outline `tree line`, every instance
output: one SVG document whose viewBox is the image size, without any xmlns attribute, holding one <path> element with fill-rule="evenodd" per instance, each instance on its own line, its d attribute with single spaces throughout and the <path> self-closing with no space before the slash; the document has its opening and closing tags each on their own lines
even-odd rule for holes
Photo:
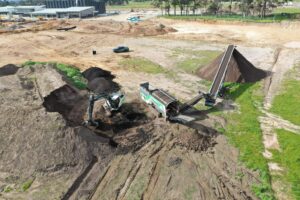
<svg viewBox="0 0 300 200">
<path fill-rule="evenodd" d="M 152 0 L 153 6 L 161 9 L 163 15 L 197 15 L 203 15 L 207 14 L 220 15 L 228 14 L 229 15 L 236 14 L 240 14 L 245 17 L 248 16 L 259 16 L 262 18 L 266 17 L 266 15 L 272 11 L 272 9 L 285 2 L 283 2 L 276 0 L 240 0 L 234 1 L 230 0 L 226 2 L 218 0 Z"/>
</svg>

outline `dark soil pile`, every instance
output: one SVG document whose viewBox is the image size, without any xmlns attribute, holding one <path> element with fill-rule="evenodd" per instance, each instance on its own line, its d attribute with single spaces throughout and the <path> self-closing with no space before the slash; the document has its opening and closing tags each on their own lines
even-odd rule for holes
<svg viewBox="0 0 300 200">
<path fill-rule="evenodd" d="M 18 71 L 19 67 L 15 65 L 11 64 L 8 64 L 0 68 L 0 77 L 3 76 L 12 75 L 16 73 Z"/>
<path fill-rule="evenodd" d="M 110 73 L 112 72 L 107 71 L 97 67 L 91 67 L 83 72 L 82 74 L 88 81 L 88 88 L 89 90 L 94 92 L 95 93 L 109 93 L 117 91 L 120 89 L 120 85 L 112 80 L 116 77 Z"/>
<path fill-rule="evenodd" d="M 93 92 L 98 94 L 103 93 L 109 93 L 118 91 L 120 88 L 119 84 L 109 79 L 104 78 L 102 77 L 98 77 L 100 78 L 96 78 L 91 81 L 88 82 L 88 86 L 87 86 L 89 90 L 93 91 Z"/>
<path fill-rule="evenodd" d="M 92 81 L 93 79 L 101 77 L 104 78 L 111 80 L 115 78 L 115 76 L 110 73 L 112 72 L 96 67 L 90 67 L 90 68 L 86 70 L 83 72 L 82 73 L 83 77 L 87 79 L 88 81 Z"/>
<path fill-rule="evenodd" d="M 226 82 L 236 82 L 240 83 L 249 82 L 255 82 L 259 81 L 263 79 L 269 75 L 269 72 L 262 70 L 257 68 L 251 63 L 239 52 L 235 49 L 229 63 L 225 79 Z M 222 53 L 212 62 L 208 65 L 204 67 L 199 69 L 196 73 L 198 76 L 204 79 L 208 80 L 213 81 L 218 69 L 223 57 L 224 53 Z"/>
</svg>

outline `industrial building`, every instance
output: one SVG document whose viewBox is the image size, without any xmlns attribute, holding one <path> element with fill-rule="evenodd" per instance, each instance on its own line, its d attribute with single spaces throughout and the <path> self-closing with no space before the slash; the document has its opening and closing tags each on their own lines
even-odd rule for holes
<svg viewBox="0 0 300 200">
<path fill-rule="evenodd" d="M 26 15 L 30 15 L 30 13 L 37 11 L 39 11 L 45 9 L 45 5 L 41 5 L 43 6 L 12 6 L 0 7 L 0 14 L 7 14 L 12 13 L 10 14 Z"/>
<path fill-rule="evenodd" d="M 88 7 L 93 6 L 98 13 L 99 14 L 104 14 L 106 11 L 105 4 L 105 0 L 47 0 L 45 1 L 46 5 L 46 8 L 59 8 L 78 7 Z"/>
<path fill-rule="evenodd" d="M 45 9 L 38 11 L 33 12 L 32 11 L 31 16 L 41 16 L 46 17 L 67 18 L 72 18 L 76 17 L 83 18 L 87 17 L 94 16 L 95 12 L 95 8 L 93 7 L 71 7 L 67 8 L 53 8 Z"/>
</svg>

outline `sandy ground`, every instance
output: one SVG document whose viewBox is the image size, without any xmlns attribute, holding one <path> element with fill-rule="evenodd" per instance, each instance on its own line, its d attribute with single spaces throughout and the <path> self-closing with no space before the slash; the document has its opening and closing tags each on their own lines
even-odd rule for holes
<svg viewBox="0 0 300 200">
<path fill-rule="evenodd" d="M 140 83 L 148 81 L 166 89 L 181 99 L 187 99 L 203 86 L 199 84 L 200 78 L 180 72 L 179 79 L 174 80 L 161 75 L 153 75 L 130 72 L 120 68 L 117 63 L 125 57 L 113 53 L 112 48 L 119 45 L 128 45 L 133 51 L 124 55 L 144 57 L 158 63 L 167 69 L 171 69 L 175 65 L 175 61 L 170 56 L 173 50 L 178 48 L 198 50 L 224 50 L 228 44 L 236 44 L 239 51 L 245 55 L 255 66 L 273 72 L 273 77 L 266 81 L 264 110 L 268 110 L 272 104 L 272 100 L 277 93 L 284 75 L 294 64 L 300 60 L 300 23 L 294 22 L 285 22 L 278 24 L 247 24 L 237 23 L 227 24 L 223 23 L 187 22 L 153 18 L 157 13 L 153 11 L 144 12 L 146 18 L 151 18 L 146 25 L 154 30 L 160 23 L 174 28 L 178 31 L 160 35 L 156 34 L 149 37 L 144 37 L 142 32 L 133 32 L 127 22 L 114 23 L 110 20 L 123 21 L 128 17 L 140 13 L 126 13 L 122 15 L 112 16 L 88 20 L 71 20 L 67 22 L 71 25 L 78 25 L 77 29 L 66 32 L 59 32 L 55 30 L 47 30 L 35 32 L 25 32 L 13 34 L 8 33 L 0 34 L 0 66 L 10 63 L 20 64 L 28 60 L 43 61 L 55 61 L 63 63 L 73 64 L 83 70 L 95 65 L 110 70 L 117 75 L 117 81 L 122 84 L 127 93 L 132 93 L 137 90 Z M 277 117 L 266 114 L 261 120 L 267 156 L 271 157 L 267 149 L 280 148 L 273 128 L 286 125 L 297 132 L 299 128 L 284 122 Z M 269 164 L 271 170 L 277 170 L 281 168 L 274 163 Z M 287 198 L 281 193 L 276 194 L 281 199 Z M 91 50 L 97 50 L 97 55 L 92 55 Z M 269 124 L 276 119 L 276 125 Z"/>
</svg>

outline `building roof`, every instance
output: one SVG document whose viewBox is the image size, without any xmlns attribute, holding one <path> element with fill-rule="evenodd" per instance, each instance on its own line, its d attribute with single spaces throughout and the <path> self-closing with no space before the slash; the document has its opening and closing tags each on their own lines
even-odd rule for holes
<svg viewBox="0 0 300 200">
<path fill-rule="evenodd" d="M 4 13 L 8 12 L 13 11 L 14 7 L 12 6 L 7 6 L 5 7 L 0 7 L 0 13 L 3 12 L 1 13 L 5 12 Z"/>
<path fill-rule="evenodd" d="M 91 9 L 94 9 L 94 7 L 70 7 L 69 8 L 65 8 L 62 10 L 57 11 L 59 12 L 79 12 Z"/>
<path fill-rule="evenodd" d="M 70 7 L 68 8 L 50 8 L 37 11 L 31 13 L 31 14 L 36 15 L 55 15 L 57 13 L 62 13 L 77 12 L 81 12 L 86 10 L 93 9 L 94 11 L 94 7 Z"/>
<path fill-rule="evenodd" d="M 66 10 L 63 8 L 48 8 L 50 9 L 45 9 L 33 12 L 31 14 L 37 15 L 42 14 L 47 15 L 45 14 L 54 15 L 59 11 L 62 10 Z"/>
<path fill-rule="evenodd" d="M 0 7 L 0 12 L 13 12 L 19 9 L 30 9 L 39 10 L 45 8 L 45 5 L 42 5 L 38 6 L 12 6 Z"/>
<path fill-rule="evenodd" d="M 41 5 L 37 6 L 17 6 L 14 8 L 25 9 L 30 9 L 43 8 L 46 6 L 44 5 Z"/>
</svg>

